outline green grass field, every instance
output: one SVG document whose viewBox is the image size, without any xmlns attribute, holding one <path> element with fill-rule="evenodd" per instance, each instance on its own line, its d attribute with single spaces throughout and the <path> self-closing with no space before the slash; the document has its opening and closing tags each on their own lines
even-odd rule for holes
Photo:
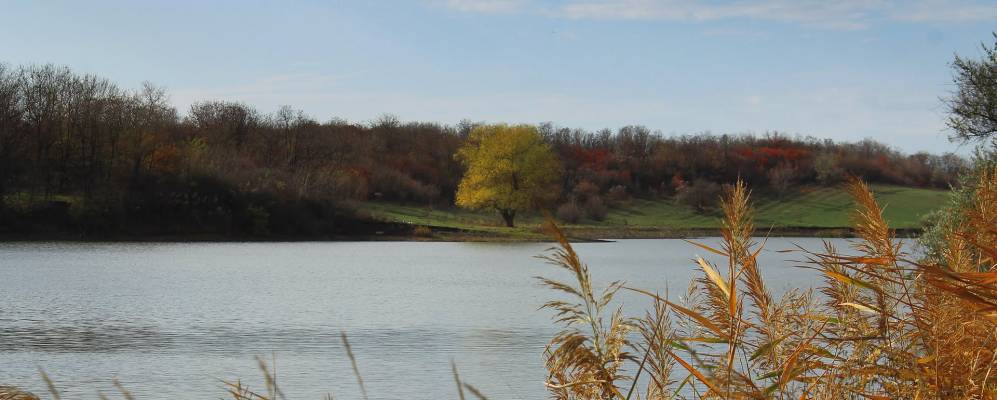
<svg viewBox="0 0 997 400">
<path fill-rule="evenodd" d="M 634 199 L 611 209 L 604 221 L 583 220 L 576 224 L 565 224 L 567 231 L 585 232 L 594 237 L 635 237 L 673 236 L 685 231 L 719 228 L 719 213 L 700 214 L 690 207 L 678 204 L 669 199 Z M 848 228 L 852 204 L 848 195 L 841 188 L 803 188 L 784 197 L 756 196 L 754 200 L 756 226 L 761 230 L 802 228 L 843 229 Z M 381 202 L 369 202 L 361 205 L 361 209 L 380 219 L 430 227 L 461 230 L 471 234 L 524 240 L 541 239 L 545 237 L 538 227 L 544 218 L 535 212 L 517 217 L 517 228 L 503 228 L 497 214 L 493 212 L 464 210 L 455 208 L 441 209 Z M 920 227 L 924 216 L 944 204 L 947 199 L 948 191 L 894 186 L 872 185 L 878 200 L 885 209 L 885 215 L 893 228 L 908 229 Z"/>
<path fill-rule="evenodd" d="M 779 199 L 770 197 L 756 198 L 754 204 L 756 211 L 755 222 L 758 227 L 844 228 L 849 226 L 852 204 L 849 195 L 839 188 L 807 188 Z M 613 210 L 602 224 L 684 228 L 718 228 L 718 215 L 705 215 L 694 212 L 691 208 L 665 201 L 634 200 L 631 206 Z M 941 206 L 947 200 L 947 191 L 891 186 L 872 186 L 881 205 L 885 207 L 884 215 L 894 228 L 919 228 L 923 216 Z"/>
</svg>

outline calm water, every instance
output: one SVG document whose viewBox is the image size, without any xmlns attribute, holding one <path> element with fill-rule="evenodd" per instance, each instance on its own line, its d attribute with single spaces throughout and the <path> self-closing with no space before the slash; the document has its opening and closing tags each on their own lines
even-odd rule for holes
<svg viewBox="0 0 997 400">
<path fill-rule="evenodd" d="M 117 378 L 139 399 L 218 398 L 224 394 L 219 379 L 242 381 L 260 389 L 262 381 L 254 356 L 276 357 L 279 383 L 290 399 L 318 399 L 328 392 L 341 399 L 361 398 L 338 334 L 343 330 L 348 334 L 371 399 L 426 398 L 457 398 L 449 362 L 456 361 L 463 379 L 495 399 L 544 399 L 542 351 L 553 331 L 549 312 L 536 309 L 553 294 L 537 286 L 534 275 L 567 278 L 563 272 L 533 257 L 550 246 L 545 244 L 418 243 L 410 242 L 348 242 L 344 243 L 167 243 L 141 244 L 17 243 L 0 245 L 0 382 L 44 392 L 37 368 L 45 369 L 67 398 L 96 398 L 96 392 L 115 393 L 110 380 Z M 696 271 L 689 258 L 705 252 L 681 240 L 625 240 L 612 243 L 588 243 L 575 246 L 599 283 L 622 279 L 631 285 L 669 293 L 673 299 L 682 294 Z M 814 273 L 785 260 L 803 256 L 775 252 L 799 246 L 820 250 L 820 239 L 770 239 L 760 264 L 773 292 L 815 284 Z M 627 293 L 621 297 L 631 315 L 641 315 L 648 301 Z M 833 240 L 841 248 L 848 247 L 844 240 Z"/>
</svg>

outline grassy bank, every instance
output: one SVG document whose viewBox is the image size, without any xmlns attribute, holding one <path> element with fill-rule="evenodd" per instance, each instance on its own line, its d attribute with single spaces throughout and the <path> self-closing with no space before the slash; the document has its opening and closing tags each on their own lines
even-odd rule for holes
<svg viewBox="0 0 997 400">
<path fill-rule="evenodd" d="M 346 205 L 341 211 L 317 204 L 296 203 L 288 204 L 266 199 L 258 201 L 230 201 L 207 207 L 144 207 L 109 213 L 111 209 L 85 206 L 79 198 L 60 196 L 30 205 L 22 199 L 7 196 L 8 211 L 25 210 L 19 214 L 0 211 L 0 240 L 220 241 L 233 240 L 412 240 L 455 241 L 545 241 L 550 239 L 541 227 L 545 219 L 541 213 L 523 213 L 516 218 L 516 228 L 506 228 L 496 212 L 466 210 L 453 207 L 437 208 L 388 202 L 366 202 L 355 205 L 360 215 L 354 215 Z M 611 206 L 603 220 L 583 219 L 575 223 L 561 225 L 573 240 L 592 240 L 604 238 L 670 238 L 714 235 L 719 227 L 719 211 L 701 212 L 667 198 L 636 198 Z M 805 187 L 781 197 L 759 193 L 755 196 L 756 220 L 759 230 L 773 236 L 809 236 L 838 237 L 850 235 L 851 200 L 841 188 Z M 925 215 L 943 205 L 948 191 L 880 185 L 873 187 L 879 202 L 885 206 L 885 217 L 901 236 L 916 234 Z"/>
<path fill-rule="evenodd" d="M 603 221 L 584 219 L 577 223 L 563 225 L 567 233 L 577 238 L 651 238 L 696 236 L 707 235 L 719 228 L 719 214 L 715 212 L 700 213 L 691 207 L 676 203 L 670 199 L 633 199 L 612 207 Z M 504 228 L 496 213 L 452 208 L 432 208 L 383 202 L 369 202 L 361 205 L 361 209 L 378 219 L 431 228 L 432 233 L 422 230 L 422 238 L 441 240 L 542 240 L 546 238 L 540 227 L 544 217 L 538 213 L 525 214 L 517 218 L 517 228 Z M 782 197 L 759 195 L 755 199 L 756 222 L 761 230 L 784 236 L 842 236 L 850 233 L 850 217 L 853 204 L 847 193 L 839 188 L 810 188 L 799 189 Z M 917 231 L 925 215 L 941 206 L 946 200 L 947 191 L 896 186 L 873 186 L 878 201 L 885 206 L 885 217 L 895 229 L 903 233 Z"/>
</svg>

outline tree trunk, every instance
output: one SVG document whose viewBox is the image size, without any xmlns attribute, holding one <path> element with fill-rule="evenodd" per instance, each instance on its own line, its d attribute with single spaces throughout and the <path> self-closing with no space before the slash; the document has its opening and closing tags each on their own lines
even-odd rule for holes
<svg viewBox="0 0 997 400">
<path fill-rule="evenodd" d="M 514 227 L 514 220 L 516 212 L 515 210 L 507 209 L 500 209 L 499 211 L 505 223 L 506 227 Z"/>
</svg>

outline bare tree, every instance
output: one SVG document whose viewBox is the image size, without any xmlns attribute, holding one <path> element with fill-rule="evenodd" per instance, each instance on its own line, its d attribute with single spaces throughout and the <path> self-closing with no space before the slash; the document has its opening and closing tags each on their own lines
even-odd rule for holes
<svg viewBox="0 0 997 400">
<path fill-rule="evenodd" d="M 15 157 L 21 157 L 22 144 L 20 132 L 24 112 L 21 98 L 23 87 L 23 75 L 20 71 L 16 71 L 4 64 L 0 64 L 0 210 L 4 207 L 5 196 L 9 182 L 15 174 Z"/>
<path fill-rule="evenodd" d="M 985 44 L 981 45 L 985 55 L 979 60 L 963 58 L 957 55 L 952 64 L 954 71 L 954 82 L 957 87 L 956 92 L 945 100 L 949 108 L 948 126 L 954 130 L 954 139 L 964 140 L 985 139 L 997 133 L 997 42 L 993 47 L 987 47 Z M 997 40 L 997 33 L 994 33 L 995 43 Z"/>
</svg>

